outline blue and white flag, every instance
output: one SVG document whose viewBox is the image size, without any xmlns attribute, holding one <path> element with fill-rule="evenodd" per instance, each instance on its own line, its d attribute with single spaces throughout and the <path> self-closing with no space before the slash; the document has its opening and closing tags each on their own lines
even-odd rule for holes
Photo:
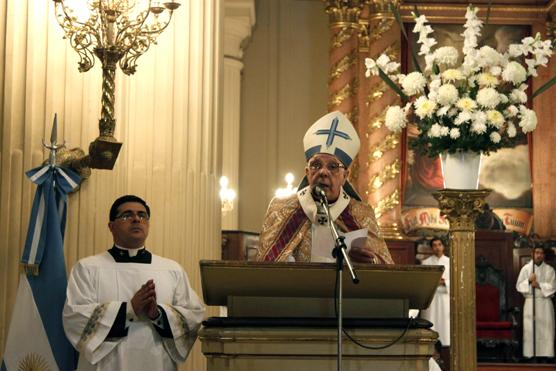
<svg viewBox="0 0 556 371">
<path fill-rule="evenodd" d="M 30 170 L 26 175 L 38 186 L 33 203 L 26 242 L 21 261 L 25 271 L 21 272 L 15 305 L 13 309 L 1 371 L 36 370 L 65 371 L 74 369 L 75 361 L 75 352 L 64 334 L 62 322 L 62 313 L 65 300 L 67 283 L 63 246 L 67 206 L 67 195 L 79 185 L 80 177 L 71 170 L 55 166 L 47 165 Z"/>
</svg>

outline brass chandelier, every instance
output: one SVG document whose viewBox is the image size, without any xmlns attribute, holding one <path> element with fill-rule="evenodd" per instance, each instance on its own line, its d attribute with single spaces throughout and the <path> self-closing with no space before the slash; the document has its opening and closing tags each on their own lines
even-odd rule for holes
<svg viewBox="0 0 556 371">
<path fill-rule="evenodd" d="M 116 66 L 119 64 L 121 70 L 127 75 L 133 74 L 137 67 L 137 59 L 147 51 L 152 43 L 156 43 L 156 39 L 169 25 L 174 11 L 181 5 L 174 1 L 161 2 L 149 0 L 53 0 L 55 4 L 55 12 L 56 18 L 71 46 L 79 55 L 78 68 L 80 72 L 87 72 L 95 65 L 95 56 L 101 61 L 103 74 L 102 87 L 102 106 L 99 124 L 100 135 L 90 144 L 88 156 L 79 148 L 59 154 L 62 163 L 75 169 L 85 178 L 90 175 L 90 168 L 107 169 L 113 168 L 122 144 L 115 139 L 114 134 L 116 121 L 114 115 Z"/>
</svg>

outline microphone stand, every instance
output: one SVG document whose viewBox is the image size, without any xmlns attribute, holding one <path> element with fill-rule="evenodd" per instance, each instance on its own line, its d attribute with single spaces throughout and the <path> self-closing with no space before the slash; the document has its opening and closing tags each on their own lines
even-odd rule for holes
<svg viewBox="0 0 556 371">
<path fill-rule="evenodd" d="M 329 225 L 335 242 L 335 247 L 332 253 L 333 257 L 336 258 L 336 268 L 338 276 L 338 286 L 337 291 L 338 303 L 337 346 L 337 371 L 342 371 L 342 337 L 343 333 L 342 314 L 342 306 L 343 286 L 342 281 L 343 263 L 346 262 L 351 278 L 354 284 L 358 284 L 359 280 L 348 256 L 346 252 L 347 248 L 344 241 L 345 237 L 344 236 L 340 236 L 333 222 L 331 217 L 327 198 L 324 195 L 318 198 L 323 207 L 327 216 Z"/>
</svg>

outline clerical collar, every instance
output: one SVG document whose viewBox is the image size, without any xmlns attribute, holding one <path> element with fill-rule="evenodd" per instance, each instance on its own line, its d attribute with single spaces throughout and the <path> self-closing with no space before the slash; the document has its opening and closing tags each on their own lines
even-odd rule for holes
<svg viewBox="0 0 556 371">
<path fill-rule="evenodd" d="M 125 252 L 127 252 L 130 257 L 135 257 L 140 250 L 145 249 L 145 247 L 143 246 L 139 248 L 133 249 L 131 249 L 125 248 L 116 244 L 113 246 L 120 250 L 122 250 Z"/>
<path fill-rule="evenodd" d="M 298 192 L 297 196 L 306 216 L 310 219 L 312 223 L 316 223 L 320 225 L 324 225 L 329 224 L 324 210 L 320 210 L 319 205 L 314 200 L 311 194 L 309 185 Z M 350 198 L 342 188 L 340 196 L 335 203 L 329 205 L 330 215 L 334 222 L 348 205 L 350 201 Z"/>
<path fill-rule="evenodd" d="M 150 264 L 152 260 L 152 254 L 143 247 L 136 249 L 126 249 L 116 245 L 115 245 L 108 251 L 117 263 L 137 263 Z"/>
</svg>

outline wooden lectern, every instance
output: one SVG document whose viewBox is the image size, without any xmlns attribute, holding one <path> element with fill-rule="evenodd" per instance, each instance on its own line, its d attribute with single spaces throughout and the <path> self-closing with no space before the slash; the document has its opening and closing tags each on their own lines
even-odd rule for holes
<svg viewBox="0 0 556 371">
<path fill-rule="evenodd" d="M 214 261 L 201 261 L 200 266 L 204 299 L 207 305 L 227 306 L 229 316 L 208 319 L 199 333 L 203 353 L 207 358 L 207 371 L 232 371 L 336 370 L 336 325 L 334 300 L 336 272 L 334 263 L 281 263 Z M 344 328 L 357 341 L 375 348 L 391 345 L 382 349 L 366 349 L 358 346 L 343 336 L 343 366 L 345 370 L 413 370 L 426 371 L 437 337 L 426 320 L 408 320 L 408 309 L 423 309 L 429 306 L 441 277 L 443 266 L 355 265 L 361 283 L 354 285 L 346 274 L 343 278 L 343 298 Z"/>
</svg>

